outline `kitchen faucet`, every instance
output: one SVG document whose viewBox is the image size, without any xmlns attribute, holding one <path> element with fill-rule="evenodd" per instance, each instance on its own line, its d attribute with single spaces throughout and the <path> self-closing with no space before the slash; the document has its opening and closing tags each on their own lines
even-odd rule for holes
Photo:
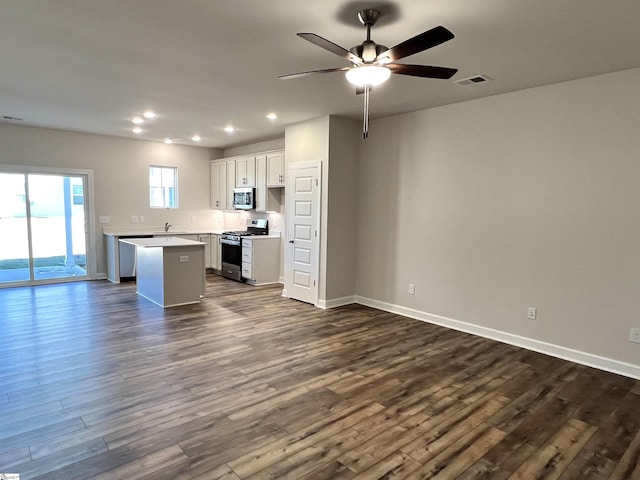
<svg viewBox="0 0 640 480">
<path fill-rule="evenodd" d="M 165 224 L 164 228 L 165 232 L 168 232 L 170 227 L 173 226 L 167 222 L 165 222 Z"/>
</svg>

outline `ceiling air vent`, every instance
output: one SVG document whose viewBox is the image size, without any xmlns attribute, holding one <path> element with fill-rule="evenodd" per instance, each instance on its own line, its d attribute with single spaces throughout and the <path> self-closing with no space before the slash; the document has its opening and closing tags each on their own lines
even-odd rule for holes
<svg viewBox="0 0 640 480">
<path fill-rule="evenodd" d="M 461 86 L 466 86 L 481 83 L 487 82 L 487 81 L 491 80 L 491 78 L 485 75 L 477 75 L 463 79 L 457 80 L 455 83 Z"/>
</svg>

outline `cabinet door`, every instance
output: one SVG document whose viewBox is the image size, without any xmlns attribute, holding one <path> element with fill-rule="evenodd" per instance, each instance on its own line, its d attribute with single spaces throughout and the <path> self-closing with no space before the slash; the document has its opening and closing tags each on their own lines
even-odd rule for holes
<svg viewBox="0 0 640 480">
<path fill-rule="evenodd" d="M 236 160 L 230 160 L 226 162 L 227 176 L 227 197 L 226 208 L 230 210 L 233 209 L 233 197 L 236 180 Z"/>
<path fill-rule="evenodd" d="M 210 170 L 211 171 L 210 182 L 210 196 L 211 208 L 223 210 L 227 208 L 227 167 L 226 162 L 212 162 Z"/>
<path fill-rule="evenodd" d="M 236 187 L 256 187 L 255 157 L 243 157 L 236 159 Z"/>
<path fill-rule="evenodd" d="M 261 155 L 256 157 L 256 212 L 265 212 L 267 208 L 267 178 L 266 155 Z"/>
<path fill-rule="evenodd" d="M 210 267 L 217 270 L 221 270 L 220 259 L 220 236 L 212 233 L 210 244 Z"/>
<path fill-rule="evenodd" d="M 203 235 L 198 235 L 198 241 L 205 243 L 204 254 L 204 258 L 205 268 L 212 268 L 211 263 L 211 240 L 210 235 Z"/>
<path fill-rule="evenodd" d="M 275 152 L 267 155 L 267 187 L 277 187 L 284 186 L 285 182 L 284 167 L 284 152 Z"/>
</svg>

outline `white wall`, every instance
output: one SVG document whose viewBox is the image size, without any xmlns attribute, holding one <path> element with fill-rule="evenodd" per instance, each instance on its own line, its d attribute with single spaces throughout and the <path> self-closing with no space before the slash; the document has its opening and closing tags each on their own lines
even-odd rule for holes
<svg viewBox="0 0 640 480">
<path fill-rule="evenodd" d="M 464 322 L 488 333 L 493 329 L 515 339 L 519 336 L 541 346 L 560 346 L 565 355 L 573 350 L 589 354 L 591 361 L 612 359 L 628 371 L 640 373 L 640 345 L 628 342 L 630 326 L 640 326 L 640 137 L 638 127 L 640 116 L 640 69 L 634 69 L 371 121 L 370 138 L 364 142 L 359 161 L 358 258 L 357 292 L 360 297 L 422 316 Z M 538 307 L 538 320 L 525 318 L 528 306 Z M 415 296 L 408 295 L 408 283 L 416 284 Z"/>
<path fill-rule="evenodd" d="M 358 152 L 362 142 L 360 121 L 330 116 L 329 157 L 325 174 L 327 178 L 327 223 L 326 240 L 327 244 L 326 257 L 326 294 L 323 298 L 330 306 L 333 302 L 344 303 L 340 299 L 353 296 L 355 292 L 357 259 L 353 249 L 357 247 L 358 172 Z"/>
<path fill-rule="evenodd" d="M 214 214 L 209 205 L 209 159 L 218 152 L 211 149 L 113 137 L 5 124 L 0 124 L 0 164 L 13 165 L 92 170 L 94 178 L 94 200 L 96 218 L 95 235 L 95 248 L 97 252 L 97 271 L 99 276 L 107 275 L 102 228 L 135 227 L 129 222 L 132 215 L 145 217 L 144 229 L 162 226 L 166 220 L 176 227 L 192 228 L 210 227 L 214 221 Z M 178 167 L 179 187 L 179 210 L 151 209 L 149 205 L 148 168 L 150 164 Z M 96 223 L 99 215 L 110 216 L 111 222 L 108 226 Z"/>
</svg>

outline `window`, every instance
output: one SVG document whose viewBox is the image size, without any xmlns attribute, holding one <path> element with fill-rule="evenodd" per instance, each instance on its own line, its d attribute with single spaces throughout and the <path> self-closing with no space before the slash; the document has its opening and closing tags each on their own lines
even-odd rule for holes
<svg viewBox="0 0 640 480">
<path fill-rule="evenodd" d="M 83 185 L 81 184 L 74 184 L 76 185 L 72 185 L 72 192 L 73 204 L 76 205 L 84 205 L 84 198 Z"/>
<path fill-rule="evenodd" d="M 153 208 L 177 208 L 177 167 L 168 167 L 150 166 L 149 173 L 150 197 L 150 206 Z"/>
</svg>

